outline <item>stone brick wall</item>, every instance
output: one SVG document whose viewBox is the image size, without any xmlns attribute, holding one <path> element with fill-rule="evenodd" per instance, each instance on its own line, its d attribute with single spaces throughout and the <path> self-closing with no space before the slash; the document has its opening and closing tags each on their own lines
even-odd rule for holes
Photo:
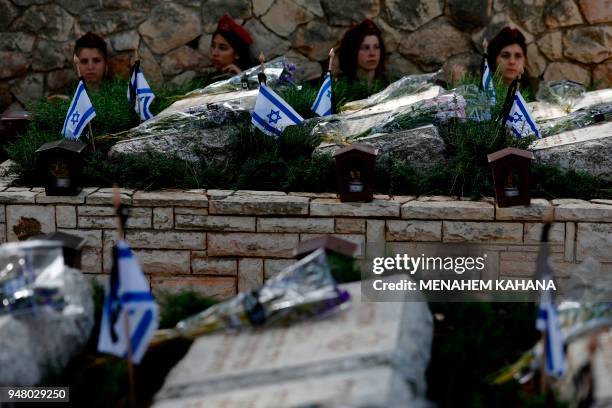
<svg viewBox="0 0 612 408">
<path fill-rule="evenodd" d="M 211 35 L 221 14 L 228 12 L 248 29 L 255 39 L 254 54 L 263 51 L 268 58 L 284 54 L 295 60 L 306 77 L 317 77 L 330 48 L 337 45 L 342 35 L 350 25 L 367 17 L 371 18 L 383 29 L 388 52 L 387 60 L 389 71 L 394 75 L 432 71 L 443 66 L 448 71 L 476 68 L 480 59 L 478 55 L 483 37 L 491 38 L 499 29 L 508 24 L 519 27 L 527 36 L 530 73 L 548 80 L 566 78 L 605 88 L 612 85 L 612 0 L 279 0 L 177 0 L 158 2 L 138 0 L 0 0 L 0 112 L 13 103 L 24 104 L 28 99 L 61 90 L 75 75 L 70 62 L 74 40 L 88 30 L 104 35 L 110 47 L 112 70 L 120 75 L 128 76 L 130 55 L 139 46 L 143 69 L 150 82 L 158 84 L 163 81 L 183 82 L 208 69 Z"/>
<path fill-rule="evenodd" d="M 560 277 L 567 277 L 576 265 L 591 254 L 612 273 L 612 200 L 587 201 L 568 199 L 553 200 L 533 199 L 530 206 L 500 209 L 493 205 L 491 199 L 476 202 L 440 197 L 377 196 L 372 203 L 341 203 L 335 194 L 202 190 L 150 192 L 121 190 L 122 202 L 132 206 L 132 215 L 127 224 L 126 238 L 138 257 L 153 288 L 171 290 L 191 288 L 210 296 L 223 298 L 254 287 L 292 263 L 292 251 L 300 241 L 323 234 L 332 234 L 359 244 L 360 257 L 372 245 L 386 244 L 394 253 L 419 253 L 441 243 L 477 244 L 488 256 L 486 277 L 529 276 L 534 272 L 543 213 L 555 205 L 555 223 L 551 233 L 553 267 Z M 116 236 L 116 221 L 111 203 L 111 189 L 88 188 L 76 197 L 50 197 L 40 188 L 0 187 L 0 241 L 12 241 L 40 232 L 60 231 L 85 237 L 88 243 L 83 255 L 83 271 L 94 278 L 103 278 L 110 270 L 110 251 Z"/>
</svg>

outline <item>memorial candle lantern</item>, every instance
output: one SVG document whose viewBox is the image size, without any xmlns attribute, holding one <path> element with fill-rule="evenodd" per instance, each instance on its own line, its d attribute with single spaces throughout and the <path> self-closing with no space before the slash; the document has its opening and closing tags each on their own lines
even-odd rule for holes
<svg viewBox="0 0 612 408">
<path fill-rule="evenodd" d="M 376 149 L 366 145 L 353 144 L 340 149 L 333 154 L 336 161 L 336 169 L 340 199 L 343 202 L 370 202 L 373 198 L 373 181 L 375 162 L 377 151 Z"/>
<path fill-rule="evenodd" d="M 530 181 L 530 168 L 531 162 L 534 158 L 533 152 L 509 147 L 490 154 L 486 157 L 492 169 L 495 188 L 496 200 L 498 207 L 506 207 L 520 205 L 530 205 L 530 199 L 529 191 Z"/>
<path fill-rule="evenodd" d="M 79 194 L 83 167 L 83 157 L 84 151 L 87 145 L 81 142 L 72 140 L 62 139 L 62 140 L 46 143 L 41 146 L 36 152 L 37 156 L 37 165 L 40 175 L 45 178 L 45 191 L 47 196 L 73 196 Z"/>
</svg>

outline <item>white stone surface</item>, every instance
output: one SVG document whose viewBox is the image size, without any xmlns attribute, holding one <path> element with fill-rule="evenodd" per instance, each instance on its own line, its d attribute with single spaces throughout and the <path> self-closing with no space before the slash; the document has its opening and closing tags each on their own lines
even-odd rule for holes
<svg viewBox="0 0 612 408">
<path fill-rule="evenodd" d="M 387 302 L 367 302 L 361 300 L 361 282 L 344 285 L 352 297 L 350 308 L 324 319 L 283 327 L 237 333 L 222 333 L 203 336 L 196 340 L 187 354 L 172 370 L 155 398 L 156 403 L 163 407 L 177 406 L 188 398 L 208 398 L 235 390 L 255 390 L 262 386 L 283 386 L 293 390 L 292 382 L 303 382 L 294 392 L 295 398 L 309 391 L 316 401 L 322 402 L 331 393 L 337 395 L 338 388 L 332 386 L 324 391 L 306 387 L 311 379 L 337 375 L 354 375 L 367 369 L 367 378 L 378 377 L 385 385 L 378 389 L 381 397 L 390 386 L 392 374 L 385 376 L 380 369 L 392 369 L 413 393 L 414 398 L 425 396 L 425 373 L 429 360 L 432 335 L 432 319 L 426 303 L 410 302 L 395 303 Z M 356 387 L 342 393 L 339 402 L 347 405 L 360 402 L 360 390 L 372 396 L 373 388 Z M 266 400 L 268 406 L 287 406 L 283 400 Z M 369 373 L 380 374 L 373 377 Z"/>
</svg>

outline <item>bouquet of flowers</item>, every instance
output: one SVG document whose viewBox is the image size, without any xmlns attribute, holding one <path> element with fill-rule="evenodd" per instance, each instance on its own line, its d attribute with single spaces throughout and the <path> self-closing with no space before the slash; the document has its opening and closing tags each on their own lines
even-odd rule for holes
<svg viewBox="0 0 612 408">
<path fill-rule="evenodd" d="M 548 120 L 538 123 L 539 128 L 542 135 L 544 137 L 550 136 L 567 131 L 588 127 L 600 122 L 607 122 L 612 120 L 612 103 L 605 103 L 578 110 L 565 116 Z"/>
<path fill-rule="evenodd" d="M 201 335 L 228 329 L 242 329 L 256 327 L 266 327 L 279 324 L 287 324 L 313 318 L 322 318 L 347 306 L 350 296 L 348 292 L 339 288 L 333 278 L 323 249 L 318 249 L 266 282 L 261 288 L 250 292 L 241 293 L 229 300 L 211 307 L 178 323 L 175 328 L 167 330 L 159 330 L 152 343 L 158 343 L 165 340 L 180 337 L 193 339 Z"/>
<path fill-rule="evenodd" d="M 28 242 L 12 243 L 6 244 L 0 247 L 0 314 L 29 312 L 35 307 L 46 305 L 59 309 L 64 306 L 64 297 L 62 293 L 64 264 L 63 259 L 61 243 L 52 241 L 26 241 Z"/>
<path fill-rule="evenodd" d="M 228 79 L 216 82 L 201 89 L 197 89 L 188 93 L 187 96 L 225 93 L 229 92 L 252 89 L 257 89 L 259 85 L 258 75 L 261 70 L 259 64 Z M 274 88 L 288 82 L 287 79 L 291 79 L 291 75 L 295 69 L 295 65 L 288 63 L 285 57 L 278 57 L 264 64 L 264 72 L 266 76 L 267 86 Z M 290 69 L 293 65 L 293 70 Z"/>
<path fill-rule="evenodd" d="M 554 104 L 562 107 L 566 113 L 570 113 L 577 101 L 583 97 L 585 93 L 585 89 L 583 85 L 577 82 L 569 80 L 557 81 L 543 82 L 539 87 L 536 97 L 537 101 L 542 101 Z"/>
</svg>

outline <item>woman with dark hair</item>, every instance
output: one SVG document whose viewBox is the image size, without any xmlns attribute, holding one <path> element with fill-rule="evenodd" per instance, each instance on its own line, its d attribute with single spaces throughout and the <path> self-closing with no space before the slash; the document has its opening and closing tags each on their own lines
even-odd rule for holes
<svg viewBox="0 0 612 408">
<path fill-rule="evenodd" d="M 98 90 L 101 82 L 108 76 L 107 49 L 107 45 L 103 38 L 91 32 L 86 33 L 75 42 L 74 53 L 79 59 L 79 67 L 81 75 L 89 89 Z"/>
<path fill-rule="evenodd" d="M 211 61 L 216 70 L 220 74 L 228 74 L 235 75 L 252 66 L 251 62 L 249 46 L 254 42 L 248 32 L 241 26 L 234 22 L 227 13 L 219 21 L 216 31 L 213 34 L 211 44 Z"/>
<path fill-rule="evenodd" d="M 384 61 L 386 54 L 385 48 L 380 29 L 375 25 L 373 21 L 367 19 L 357 25 L 352 27 L 346 32 L 341 41 L 339 55 L 340 62 L 339 62 L 341 73 L 351 81 L 359 80 L 366 81 L 370 85 L 376 80 L 382 80 L 386 82 Z"/>
<path fill-rule="evenodd" d="M 527 49 L 525 37 L 518 29 L 513 29 L 509 27 L 505 27 L 492 39 L 487 48 L 487 61 L 492 72 L 498 72 L 503 82 L 509 86 L 514 79 L 521 75 L 521 89 L 531 87 L 537 88 L 537 84 L 529 76 L 526 69 L 527 61 Z"/>
</svg>

